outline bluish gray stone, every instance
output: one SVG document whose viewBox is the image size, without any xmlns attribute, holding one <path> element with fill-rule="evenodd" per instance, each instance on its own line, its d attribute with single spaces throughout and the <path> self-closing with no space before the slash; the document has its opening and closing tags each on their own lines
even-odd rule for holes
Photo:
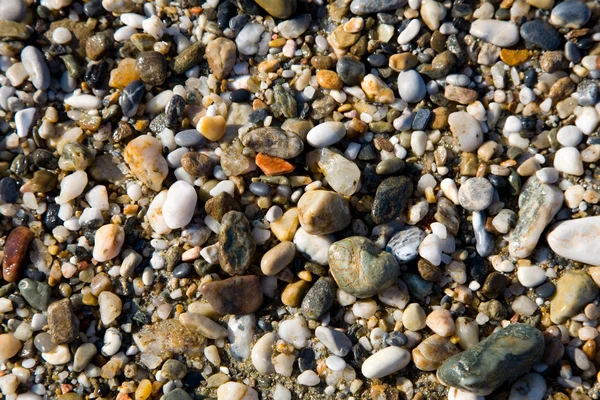
<svg viewBox="0 0 600 400">
<path fill-rule="evenodd" d="M 145 91 L 145 87 L 144 83 L 140 80 L 135 80 L 126 86 L 121 95 L 119 99 L 119 103 L 121 107 L 123 114 L 127 117 L 133 117 L 136 113 L 138 109 L 140 103 L 144 95 Z"/>
<path fill-rule="evenodd" d="M 480 211 L 474 211 L 472 220 L 474 233 L 476 242 L 476 250 L 479 255 L 483 257 L 487 257 L 493 252 L 494 248 L 494 238 L 492 234 L 485 229 L 485 225 L 486 217 L 484 212 Z"/>
<path fill-rule="evenodd" d="M 555 50 L 559 48 L 562 40 L 561 36 L 552 25 L 544 20 L 538 19 L 524 23 L 521 27 L 520 30 L 521 37 L 525 40 L 527 47 L 539 48 L 545 50 Z"/>
<path fill-rule="evenodd" d="M 399 232 L 394 235 L 388 243 L 385 249 L 392 254 L 399 263 L 406 263 L 416 258 L 418 254 L 418 248 L 419 246 L 426 236 L 424 231 L 417 227 L 410 227 L 407 229 Z"/>
<path fill-rule="evenodd" d="M 559 27 L 576 28 L 580 28 L 587 23 L 591 16 L 591 12 L 587 5 L 583 2 L 578 0 L 569 0 L 557 4 L 552 10 L 550 19 L 551 23 Z"/>
<path fill-rule="evenodd" d="M 407 0 L 353 0 L 350 6 L 350 11 L 357 15 L 362 15 L 395 10 L 403 6 L 407 3 Z"/>
<path fill-rule="evenodd" d="M 333 354 L 341 357 L 345 357 L 349 353 L 352 348 L 352 343 L 348 337 L 342 332 L 328 327 L 320 326 L 315 329 L 315 335 L 324 346 Z"/>
<path fill-rule="evenodd" d="M 540 361 L 543 355 L 545 347 L 543 335 L 539 330 L 532 326 L 520 323 L 516 323 L 499 330 L 466 351 L 448 358 L 437 371 L 437 377 L 445 385 L 465 390 L 481 396 L 488 395 L 501 386 L 504 382 L 513 380 L 525 373 L 536 363 Z"/>
<path fill-rule="evenodd" d="M 175 142 L 178 146 L 185 147 L 201 147 L 205 146 L 208 142 L 206 138 L 199 133 L 196 129 L 188 129 L 175 134 Z"/>
<path fill-rule="evenodd" d="M 18 287 L 21 294 L 29 304 L 32 307 L 39 310 L 47 310 L 51 298 L 50 287 L 47 283 L 34 281 L 28 278 L 24 278 L 19 282 Z"/>
</svg>

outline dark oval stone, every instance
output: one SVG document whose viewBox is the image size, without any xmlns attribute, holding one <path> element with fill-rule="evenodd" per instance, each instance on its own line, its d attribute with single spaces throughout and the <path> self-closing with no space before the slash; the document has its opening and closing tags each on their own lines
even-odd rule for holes
<svg viewBox="0 0 600 400">
<path fill-rule="evenodd" d="M 338 61 L 336 67 L 336 71 L 343 82 L 347 84 L 352 86 L 360 84 L 365 75 L 365 67 L 363 63 L 356 59 L 350 56 L 342 56 Z"/>
<path fill-rule="evenodd" d="M 165 108 L 166 124 L 169 127 L 175 127 L 180 117 L 182 117 L 185 107 L 185 101 L 182 96 L 178 95 L 179 94 L 174 94 Z"/>
<path fill-rule="evenodd" d="M 250 17 L 248 15 L 244 14 L 240 14 L 232 18 L 229 22 L 229 28 L 235 32 L 237 33 L 250 21 Z"/>
<path fill-rule="evenodd" d="M 526 324 L 519 323 L 509 325 L 505 328 L 497 331 L 471 348 L 446 360 L 437 371 L 437 377 L 443 384 L 465 390 L 481 396 L 487 396 L 507 381 L 512 381 L 526 372 L 536 363 L 542 359 L 545 347 L 543 335 L 537 328 Z"/>
<path fill-rule="evenodd" d="M 502 274 L 498 272 L 493 272 L 488 275 L 482 287 L 482 292 L 487 298 L 493 299 L 499 296 L 504 290 L 508 284 L 508 278 Z"/>
<path fill-rule="evenodd" d="M 559 48 L 561 44 L 561 35 L 556 31 L 554 27 L 544 20 L 538 19 L 524 23 L 520 29 L 520 34 L 525 41 L 528 47 L 539 48 L 545 50 L 555 50 Z"/>
<path fill-rule="evenodd" d="M 230 20 L 234 17 L 237 11 L 236 7 L 233 3 L 229 1 L 225 1 L 220 4 L 217 9 L 217 24 L 220 29 L 223 30 L 227 28 Z"/>
<path fill-rule="evenodd" d="M 17 183 L 12 177 L 6 177 L 0 180 L 0 199 L 6 203 L 15 203 L 19 198 L 19 192 L 18 188 Z"/>
<path fill-rule="evenodd" d="M 32 157 L 33 162 L 37 167 L 50 170 L 54 170 L 58 168 L 58 158 L 51 152 L 45 149 L 38 149 L 33 152 Z"/>
<path fill-rule="evenodd" d="M 272 190 L 270 186 L 262 182 L 253 182 L 249 185 L 249 189 L 254 195 L 259 196 L 267 196 L 271 194 Z"/>
<path fill-rule="evenodd" d="M 188 263 L 182 263 L 175 267 L 172 274 L 176 278 L 180 279 L 188 277 L 192 269 L 191 265 Z"/>
<path fill-rule="evenodd" d="M 202 135 L 195 129 L 188 129 L 175 134 L 175 141 L 178 146 L 185 147 L 201 147 L 205 146 L 208 142 L 206 138 Z"/>
<path fill-rule="evenodd" d="M 212 170 L 212 160 L 206 155 L 202 153 L 192 152 L 188 152 L 182 157 L 181 162 L 183 169 L 189 174 L 193 176 L 204 176 L 209 174 Z"/>
<path fill-rule="evenodd" d="M 153 86 L 159 86 L 163 84 L 167 75 L 167 62 L 164 55 L 155 51 L 142 52 L 136 61 L 136 70 L 141 79 L 146 83 Z"/>
<path fill-rule="evenodd" d="M 233 102 L 237 103 L 246 102 L 250 101 L 251 95 L 251 93 L 246 89 L 238 89 L 231 92 L 230 99 Z"/>
<path fill-rule="evenodd" d="M 416 114 L 413 120 L 412 127 L 415 130 L 424 130 L 427 126 L 432 116 L 432 111 L 428 108 L 424 107 L 419 109 Z"/>
<path fill-rule="evenodd" d="M 254 275 L 232 277 L 219 281 L 208 282 L 202 285 L 201 292 L 205 298 L 217 312 L 224 315 L 229 314 L 239 315 L 252 313 L 259 309 L 263 299 L 261 282 L 259 277 Z"/>
<path fill-rule="evenodd" d="M 535 290 L 536 297 L 537 296 L 546 299 L 552 297 L 556 291 L 556 286 L 551 282 L 547 282 L 542 285 L 538 286 Z"/>
<path fill-rule="evenodd" d="M 391 221 L 398 217 L 405 209 L 413 192 L 413 185 L 411 181 L 408 177 L 402 176 L 400 177 L 391 177 L 383 180 L 377 189 L 372 208 L 372 216 L 376 224 L 383 224 Z"/>
<path fill-rule="evenodd" d="M 133 117 L 136 113 L 138 109 L 140 103 L 145 93 L 145 86 L 143 81 L 139 80 L 135 80 L 128 84 L 123 91 L 119 98 L 119 104 L 121 107 L 123 115 L 127 117 Z"/>
<path fill-rule="evenodd" d="M 309 347 L 305 347 L 300 351 L 298 359 L 298 366 L 300 371 L 303 372 L 307 370 L 312 370 L 316 367 L 315 354 L 313 350 Z"/>
<path fill-rule="evenodd" d="M 218 237 L 219 241 L 218 256 L 221 267 L 225 272 L 231 275 L 239 275 L 245 272 L 252 262 L 256 249 L 256 245 L 250 231 L 250 225 L 244 214 L 238 211 L 229 211 L 222 218 Z"/>
<path fill-rule="evenodd" d="M 44 215 L 43 222 L 45 227 L 48 231 L 52 231 L 56 227 L 62 224 L 62 220 L 58 217 L 58 213 L 60 208 L 60 205 L 52 203 L 48 204 L 46 213 Z"/>
<path fill-rule="evenodd" d="M 182 379 L 182 383 L 184 387 L 192 389 L 199 387 L 201 383 L 204 379 L 200 371 L 194 370 L 192 370 L 187 373 Z"/>
<path fill-rule="evenodd" d="M 83 7 L 84 14 L 88 17 L 97 17 L 104 13 L 105 11 L 102 5 L 102 0 L 92 0 L 90 1 L 85 3 Z"/>
<path fill-rule="evenodd" d="M 472 258 L 467 260 L 467 264 L 469 268 L 470 275 L 472 279 L 480 283 L 484 283 L 488 273 L 489 269 L 486 260 L 482 257 L 478 255 Z"/>
<path fill-rule="evenodd" d="M 309 289 L 302 302 L 301 307 L 302 313 L 307 319 L 317 320 L 324 316 L 331 308 L 334 303 L 336 285 L 331 277 L 323 277 L 318 279 L 316 283 Z"/>
<path fill-rule="evenodd" d="M 90 65 L 86 71 L 84 78 L 85 82 L 91 87 L 95 89 L 99 89 L 103 87 L 105 83 L 108 74 L 109 64 L 105 61 L 101 61 L 98 63 Z"/>
<path fill-rule="evenodd" d="M 371 66 L 376 67 L 381 67 L 386 65 L 387 63 L 387 57 L 383 54 L 371 54 L 367 59 L 367 60 Z"/>
</svg>

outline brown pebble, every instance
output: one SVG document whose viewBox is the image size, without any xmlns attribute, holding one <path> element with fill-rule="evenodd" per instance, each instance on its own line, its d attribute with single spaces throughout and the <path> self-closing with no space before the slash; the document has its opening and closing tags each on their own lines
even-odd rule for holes
<svg viewBox="0 0 600 400">
<path fill-rule="evenodd" d="M 259 309 L 263 299 L 261 283 L 259 277 L 254 275 L 248 275 L 234 277 L 218 281 L 209 282 L 202 285 L 201 292 L 204 297 L 217 312 L 224 315 L 231 314 L 235 315 L 252 313 Z"/>
<path fill-rule="evenodd" d="M 205 176 L 209 174 L 212 170 L 212 162 L 210 158 L 206 155 L 202 153 L 194 152 L 188 152 L 182 156 L 181 161 L 182 166 L 185 171 L 191 175 L 196 177 L 199 176 Z"/>
<path fill-rule="evenodd" d="M 392 55 L 389 59 L 389 66 L 393 71 L 399 72 L 411 69 L 418 64 L 418 60 L 416 56 L 411 53 L 406 53 L 396 54 Z"/>
<path fill-rule="evenodd" d="M 500 52 L 500 57 L 503 62 L 510 66 L 517 66 L 523 63 L 528 60 L 531 56 L 531 51 L 526 49 L 516 49 L 516 50 L 504 48 Z"/>
<path fill-rule="evenodd" d="M 471 103 L 478 99 L 478 93 L 474 90 L 462 87 L 451 85 L 445 87 L 444 95 L 448 100 L 457 102 L 461 104 L 466 105 Z"/>
<path fill-rule="evenodd" d="M 544 71 L 549 73 L 553 73 L 568 68 L 569 64 L 562 51 L 548 51 L 543 53 L 539 60 L 540 68 Z"/>
<path fill-rule="evenodd" d="M 15 282 L 20 278 L 24 264 L 24 260 L 27 253 L 28 247 L 34 237 L 34 235 L 29 228 L 22 226 L 18 226 L 11 231 L 6 240 L 4 252 L 3 265 L 3 278 L 8 282 Z"/>
<path fill-rule="evenodd" d="M 314 68 L 322 70 L 330 70 L 334 68 L 335 67 L 335 63 L 333 59 L 331 57 L 327 56 L 315 56 L 311 58 L 311 64 Z"/>
<path fill-rule="evenodd" d="M 426 260 L 422 258 L 418 260 L 418 271 L 421 276 L 424 280 L 431 281 L 435 281 L 439 280 L 442 276 L 442 272 L 440 268 L 434 265 Z"/>
<path fill-rule="evenodd" d="M 281 300 L 283 304 L 292 307 L 299 307 L 305 295 L 310 288 L 310 283 L 304 280 L 300 280 L 293 283 L 288 284 L 283 291 L 281 295 Z"/>
<path fill-rule="evenodd" d="M 48 320 L 49 330 L 53 342 L 57 344 L 66 344 L 75 340 L 79 333 L 79 320 L 75 314 L 70 300 L 66 298 L 51 304 L 48 309 Z"/>
<path fill-rule="evenodd" d="M 431 120 L 430 125 L 431 129 L 446 129 L 448 126 L 449 109 L 446 107 L 439 107 L 432 110 L 433 116 Z"/>
<path fill-rule="evenodd" d="M 238 211 L 240 210 L 240 206 L 230 194 L 226 192 L 223 192 L 205 202 L 205 211 L 214 218 L 218 221 L 221 221 L 222 217 L 228 212 L 233 210 Z"/>
<path fill-rule="evenodd" d="M 572 94 L 576 90 L 576 85 L 570 77 L 563 77 L 555 82 L 551 87 L 549 92 L 548 97 L 554 100 L 558 100 L 563 99 Z"/>
</svg>

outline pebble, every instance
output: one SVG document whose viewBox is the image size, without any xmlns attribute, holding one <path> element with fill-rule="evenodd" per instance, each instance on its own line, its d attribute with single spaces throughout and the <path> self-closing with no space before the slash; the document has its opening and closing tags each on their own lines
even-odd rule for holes
<svg viewBox="0 0 600 400">
<path fill-rule="evenodd" d="M 235 41 L 238 51 L 242 54 L 250 56 L 256 54 L 258 51 L 258 44 L 259 40 L 265 29 L 262 25 L 255 23 L 247 23 L 238 34 Z"/>
<path fill-rule="evenodd" d="M 575 147 L 562 147 L 555 153 L 554 164 L 554 168 L 559 171 L 567 174 L 579 176 L 583 174 L 584 170 L 583 164 L 579 150 Z"/>
<path fill-rule="evenodd" d="M 3 344 L 0 347 L 0 358 L 2 362 L 6 362 L 13 357 L 18 353 L 22 346 L 20 341 L 14 337 L 13 333 L 5 333 L 0 335 L 0 344 Z"/>
<path fill-rule="evenodd" d="M 488 19 L 478 19 L 472 23 L 469 32 L 470 34 L 487 42 L 500 47 L 511 47 L 519 41 L 519 31 L 516 25 L 511 22 Z"/>
<path fill-rule="evenodd" d="M 458 192 L 458 198 L 461 206 L 470 211 L 481 211 L 487 209 L 490 205 L 492 203 L 494 191 L 493 187 L 487 179 L 483 178 L 470 178 L 461 185 Z"/>
<path fill-rule="evenodd" d="M 454 138 L 459 150 L 467 152 L 473 152 L 483 144 L 483 133 L 477 120 L 465 111 L 459 111 L 450 114 L 448 118 L 448 122 Z"/>
<path fill-rule="evenodd" d="M 339 231 L 343 229 L 350 224 L 351 220 L 350 209 L 345 198 L 334 192 L 322 190 L 306 191 L 302 196 L 298 202 L 298 215 L 300 224 L 305 231 L 313 235 L 323 235 Z"/>
<path fill-rule="evenodd" d="M 197 200 L 197 194 L 195 189 L 189 184 L 184 181 L 176 181 L 169 189 L 165 201 L 162 206 L 162 212 L 165 224 L 172 229 L 176 229 L 186 227 L 191 221 L 195 211 Z"/>
<path fill-rule="evenodd" d="M 250 131 L 243 136 L 241 140 L 244 146 L 248 147 L 255 151 L 274 157 L 289 159 L 298 156 L 303 150 L 304 146 L 302 141 L 298 136 L 293 133 L 287 132 L 279 128 L 271 127 L 265 127 Z"/>
<path fill-rule="evenodd" d="M 322 123 L 316 126 L 309 131 L 306 138 L 309 144 L 315 148 L 328 147 L 338 142 L 344 138 L 346 134 L 346 127 L 340 122 L 335 122 L 331 121 Z"/>
<path fill-rule="evenodd" d="M 19 198 L 19 190 L 16 182 L 13 178 L 9 177 L 5 177 L 0 180 L 0 200 L 6 203 L 16 203 Z"/>
<path fill-rule="evenodd" d="M 374 221 L 379 224 L 387 223 L 397 218 L 404 210 L 407 206 L 410 199 L 413 193 L 413 185 L 411 180 L 405 176 L 387 178 L 381 182 L 377 189 L 373 203 L 371 213 Z"/>
<path fill-rule="evenodd" d="M 365 76 L 365 67 L 363 63 L 350 56 L 342 56 L 336 64 L 336 71 L 338 75 L 343 82 L 348 85 L 354 86 L 359 85 Z"/>
<path fill-rule="evenodd" d="M 343 196 L 349 196 L 355 193 L 358 189 L 361 173 L 357 165 L 340 154 L 326 148 L 322 148 L 313 151 L 307 154 L 307 164 L 311 165 L 313 169 L 324 174 L 330 187 Z"/>
<path fill-rule="evenodd" d="M 408 70 L 400 73 L 398 77 L 398 89 L 400 97 L 405 101 L 409 103 L 416 103 L 422 100 L 426 94 L 426 87 L 422 77 L 416 70 Z"/>
<path fill-rule="evenodd" d="M 540 285 L 546 281 L 546 273 L 541 267 L 537 266 L 520 266 L 517 271 L 517 276 L 520 284 L 527 288 L 531 288 L 536 287 Z"/>
<path fill-rule="evenodd" d="M 237 315 L 255 312 L 260 306 L 262 302 L 262 290 L 260 280 L 257 276 L 251 275 L 245 276 L 238 276 L 222 280 L 205 283 L 201 286 L 201 292 L 205 298 L 216 311 L 222 315 L 231 314 Z"/>
<path fill-rule="evenodd" d="M 227 329 L 210 319 L 200 314 L 187 312 L 179 315 L 179 321 L 185 328 L 201 335 L 209 339 L 220 339 L 225 338 L 229 335 Z"/>
<path fill-rule="evenodd" d="M 471 392 L 478 395 L 486 396 L 501 386 L 504 382 L 512 380 L 520 376 L 533 365 L 541 360 L 544 350 L 543 334 L 535 328 L 526 324 L 517 323 L 509 325 L 505 328 L 499 330 L 466 351 L 448 358 L 437 371 L 437 377 L 443 384 Z"/>
<path fill-rule="evenodd" d="M 258 393 L 254 389 L 249 387 L 242 383 L 234 382 L 227 382 L 218 387 L 217 394 L 217 400 L 258 400 L 259 398 Z M 187 397 L 191 399 L 191 396 L 187 395 Z"/>
<path fill-rule="evenodd" d="M 136 71 L 142 81 L 147 84 L 153 86 L 161 86 L 164 82 L 167 76 L 167 61 L 163 54 L 156 51 L 148 51 L 140 54 L 136 62 Z"/>
<path fill-rule="evenodd" d="M 520 378 L 514 383 L 512 384 L 509 396 L 510 400 L 542 400 L 546 394 L 547 386 L 544 378 L 540 375 L 536 373 L 527 373 Z"/>
<path fill-rule="evenodd" d="M 8 21 L 21 21 L 25 15 L 26 11 L 26 5 L 24 1 L 20 0 L 2 0 L 0 3 L 0 8 L 3 10 L 2 19 Z"/>
<path fill-rule="evenodd" d="M 260 374 L 268 374 L 274 372 L 275 370 L 272 360 L 273 352 L 273 347 L 276 343 L 278 339 L 277 334 L 272 332 L 268 332 L 260 338 L 252 348 L 251 356 L 252 364 Z"/>
<path fill-rule="evenodd" d="M 569 271 L 559 278 L 557 283 L 556 294 L 551 301 L 550 306 L 550 317 L 553 323 L 558 324 L 564 323 L 571 317 L 582 311 L 584 307 L 598 296 L 598 287 L 588 274 L 582 271 Z"/>
<path fill-rule="evenodd" d="M 451 314 L 448 310 L 444 309 L 436 309 L 429 314 L 426 319 L 426 325 L 435 333 L 442 337 L 449 337 L 454 335 L 455 330 L 455 326 L 454 321 Z"/>
<path fill-rule="evenodd" d="M 332 235 L 313 235 L 307 232 L 302 228 L 298 228 L 293 237 L 293 241 L 298 251 L 306 256 L 311 261 L 321 265 L 328 265 L 328 252 L 330 247 L 333 243 L 334 239 Z"/>
<path fill-rule="evenodd" d="M 104 291 L 98 295 L 98 302 L 100 310 L 100 315 L 102 323 L 106 326 L 110 325 L 114 321 L 119 317 L 122 311 L 123 306 L 122 301 L 117 295 L 108 291 Z"/>
<path fill-rule="evenodd" d="M 73 370 L 76 372 L 80 372 L 84 370 L 89 364 L 97 353 L 97 350 L 95 345 L 91 343 L 85 343 L 79 346 L 75 352 L 73 360 Z"/>
<path fill-rule="evenodd" d="M 549 23 L 544 20 L 538 19 L 540 20 L 535 20 L 529 21 L 521 25 L 520 32 L 521 36 L 528 46 L 538 48 L 545 50 L 555 50 L 560 47 L 562 40 L 560 34 Z"/>
<path fill-rule="evenodd" d="M 93 256 L 97 261 L 102 262 L 110 260 L 118 256 L 121 250 L 121 248 L 125 240 L 125 233 L 123 228 L 115 224 L 107 224 L 98 229 L 95 234 L 95 242 L 93 250 Z"/>
<path fill-rule="evenodd" d="M 324 317 L 326 313 L 330 310 L 334 303 L 336 286 L 333 280 L 329 277 L 320 277 L 308 291 L 302 300 L 301 307 L 302 314 L 309 320 L 318 320 Z"/>
<path fill-rule="evenodd" d="M 419 370 L 426 371 L 434 371 L 440 367 L 446 359 L 460 352 L 457 346 L 454 344 L 447 338 L 435 334 L 420 342 L 416 348 L 412 350 L 412 359 L 415 365 Z"/>
<path fill-rule="evenodd" d="M 391 238 L 386 247 L 386 251 L 390 252 L 400 264 L 406 263 L 416 258 L 418 254 L 419 246 L 426 236 L 424 231 L 418 227 L 410 227 L 397 233 Z"/>
<path fill-rule="evenodd" d="M 365 360 L 361 368 L 362 374 L 367 378 L 381 378 L 397 372 L 406 367 L 411 362 L 411 355 L 407 350 L 399 347 L 390 346 L 375 353 Z"/>
<path fill-rule="evenodd" d="M 265 275 L 270 276 L 277 275 L 291 263 L 295 257 L 296 247 L 292 242 L 284 241 L 278 244 L 265 253 L 261 260 L 261 270 Z"/>
<path fill-rule="evenodd" d="M 127 144 L 123 153 L 125 161 L 133 174 L 143 183 L 151 189 L 158 192 L 162 189 L 162 184 L 168 173 L 168 167 L 166 159 L 162 156 L 162 145 L 158 140 L 148 135 L 142 135 L 134 139 Z"/>
<path fill-rule="evenodd" d="M 299 385 L 306 386 L 315 386 L 319 384 L 320 380 L 319 376 L 313 371 L 311 370 L 307 370 L 303 372 L 297 377 L 297 381 Z"/>
<path fill-rule="evenodd" d="M 228 339 L 231 344 L 230 348 L 231 354 L 235 359 L 243 361 L 250 357 L 250 343 L 252 342 L 254 334 L 254 327 L 256 324 L 256 318 L 254 314 L 249 314 L 245 315 L 233 315 L 229 318 L 228 325 L 228 330 L 229 334 Z M 212 318 L 218 318 L 220 315 L 213 315 Z M 214 309 L 210 311 L 215 314 Z"/>
<path fill-rule="evenodd" d="M 26 46 L 21 52 L 21 59 L 24 67 L 32 83 L 36 89 L 44 90 L 48 89 L 51 83 L 51 76 L 49 68 L 44 56 L 40 50 L 33 46 Z"/>
<path fill-rule="evenodd" d="M 278 333 L 279 337 L 288 343 L 292 345 L 297 349 L 305 348 L 308 340 L 312 335 L 308 327 L 306 320 L 303 316 L 297 315 L 290 319 L 284 320 L 279 324 Z"/>
<path fill-rule="evenodd" d="M 416 332 L 426 327 L 426 315 L 424 311 L 420 305 L 416 303 L 412 303 L 407 306 L 402 315 L 402 323 L 406 329 L 411 331 Z"/>
<path fill-rule="evenodd" d="M 550 22 L 557 27 L 576 28 L 575 29 L 583 27 L 587 23 L 591 16 L 590 10 L 586 4 L 578 0 L 567 0 L 556 5 L 552 10 L 550 17 Z"/>
<path fill-rule="evenodd" d="M 34 281 L 28 278 L 24 278 L 19 282 L 18 287 L 21 294 L 30 306 L 39 310 L 45 310 L 47 309 L 51 299 L 50 287 L 47 283 Z"/>
<path fill-rule="evenodd" d="M 134 80 L 126 86 L 119 98 L 119 104 L 124 115 L 128 117 L 133 117 L 137 113 L 139 105 L 145 93 L 145 88 L 144 83 L 140 80 Z"/>
<path fill-rule="evenodd" d="M 221 37 L 214 40 L 210 41 L 206 47 L 205 54 L 211 70 L 215 77 L 219 80 L 225 79 L 232 71 L 236 61 L 236 45 L 232 40 Z"/>
<path fill-rule="evenodd" d="M 17 282 L 21 276 L 23 271 L 25 259 L 30 244 L 34 238 L 33 232 L 28 228 L 24 226 L 17 226 L 9 233 L 4 246 L 4 252 L 2 264 L 2 271 L 3 279 L 8 282 Z"/>
<path fill-rule="evenodd" d="M 222 217 L 219 233 L 219 250 L 218 254 L 221 267 L 224 271 L 231 275 L 241 275 L 248 269 L 253 259 L 256 249 L 256 245 L 252 237 L 247 219 L 241 212 L 235 211 L 230 211 Z"/>
<path fill-rule="evenodd" d="M 57 344 L 66 344 L 70 343 L 76 339 L 79 333 L 79 320 L 75 314 L 70 299 L 64 299 L 53 303 L 48 308 L 48 320 L 49 330 L 52 337 L 52 341 Z"/>
<path fill-rule="evenodd" d="M 562 205 L 563 201 L 563 193 L 557 187 L 547 184 L 542 183 L 535 177 L 531 177 L 527 182 L 519 198 L 519 216 L 515 228 L 510 235 L 509 251 L 512 256 L 522 258 L 529 256 L 535 248 L 544 230 L 554 217 Z"/>
<path fill-rule="evenodd" d="M 360 15 L 373 14 L 388 11 L 392 11 L 398 9 L 406 4 L 406 0 L 353 0 L 350 4 L 350 10 L 353 14 Z"/>
<path fill-rule="evenodd" d="M 333 243 L 329 251 L 328 259 L 331 272 L 339 287 L 346 292 L 359 298 L 365 298 L 370 297 L 388 288 L 399 275 L 399 268 L 397 262 L 391 254 L 381 250 L 371 241 L 363 237 L 355 236 Z"/>
<path fill-rule="evenodd" d="M 547 237 L 547 241 L 553 251 L 558 255 L 568 259 L 586 264 L 595 265 L 600 265 L 600 254 L 597 250 L 595 245 L 598 239 L 598 224 L 600 224 L 600 217 L 585 217 L 561 222 L 552 228 Z"/>
<path fill-rule="evenodd" d="M 315 329 L 315 335 L 320 342 L 333 354 L 340 357 L 344 357 L 350 352 L 352 347 L 352 343 L 348 337 L 341 331 L 329 328 L 329 327 L 320 326 Z"/>
</svg>

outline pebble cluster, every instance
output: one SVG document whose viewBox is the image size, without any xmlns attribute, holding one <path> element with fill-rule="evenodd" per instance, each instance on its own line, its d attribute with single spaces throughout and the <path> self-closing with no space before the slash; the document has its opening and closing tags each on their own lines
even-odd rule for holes
<svg viewBox="0 0 600 400">
<path fill-rule="evenodd" d="M 413 399 L 418 400 L 600 400 L 600 301 L 600 97 L 600 2 L 577 0 L 205 0 L 0 0 L 0 247 L 2 263 L 0 290 L 0 391 L 4 400 L 162 399 L 167 400 Z"/>
</svg>

